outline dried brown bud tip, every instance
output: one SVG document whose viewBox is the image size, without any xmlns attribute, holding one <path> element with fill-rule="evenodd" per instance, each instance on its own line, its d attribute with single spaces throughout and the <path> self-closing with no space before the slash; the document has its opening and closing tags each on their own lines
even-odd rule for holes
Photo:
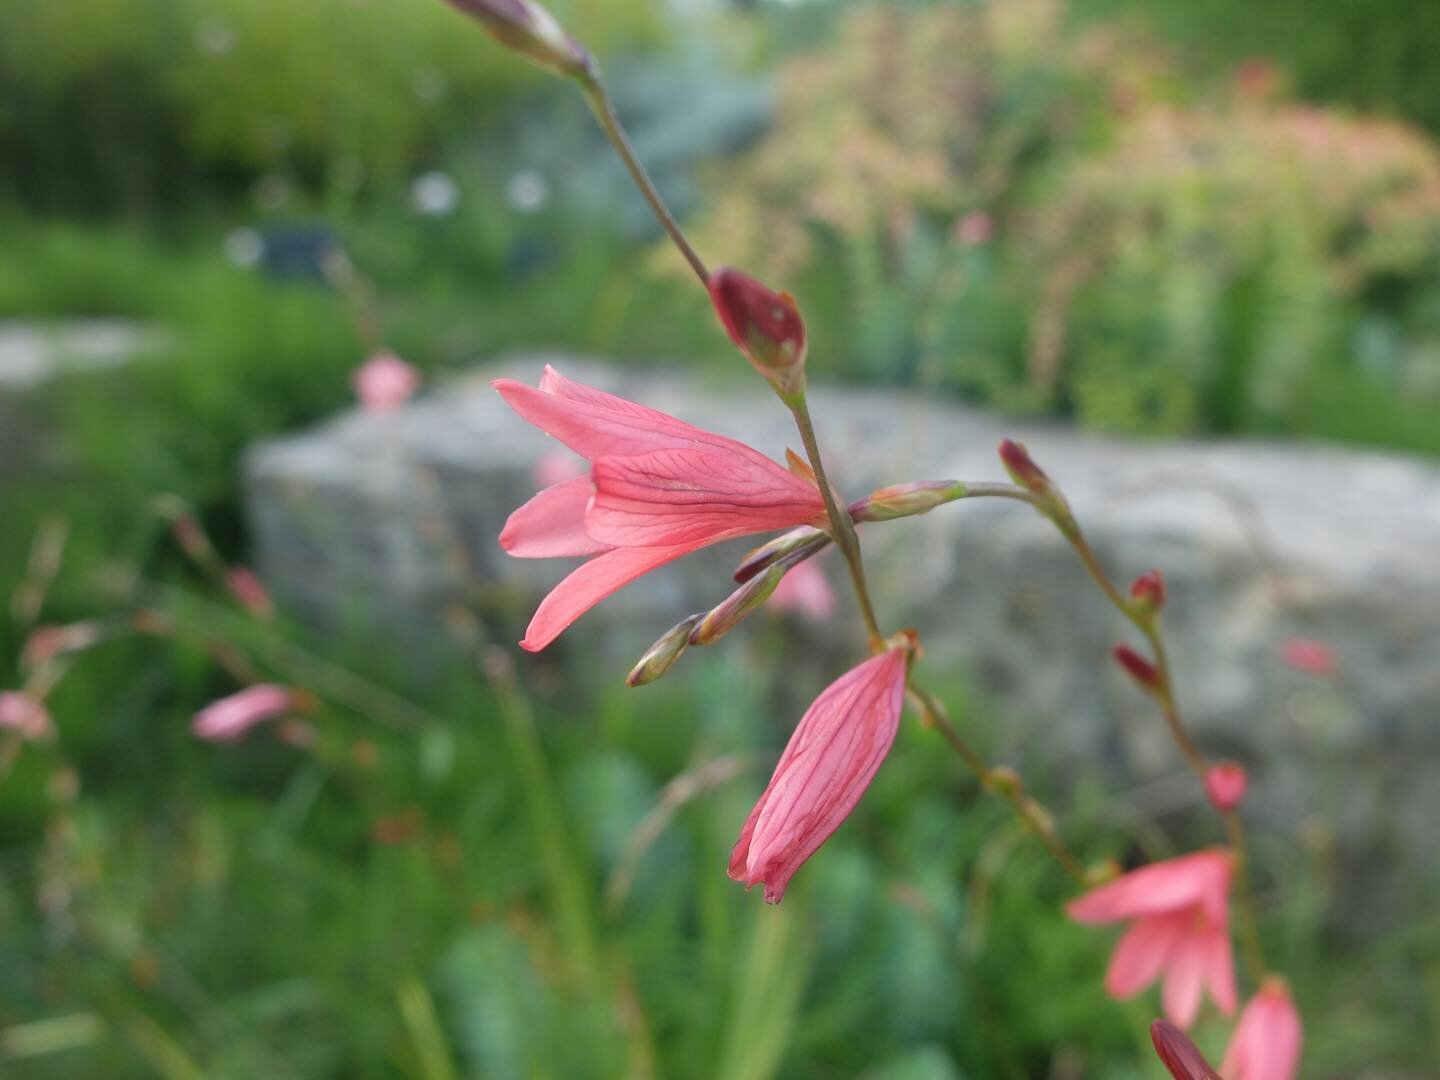
<svg viewBox="0 0 1440 1080">
<path fill-rule="evenodd" d="M 1153 693 L 1161 690 L 1161 681 L 1159 673 L 1154 664 L 1128 645 L 1121 644 L 1114 647 L 1113 654 L 1115 659 L 1131 676 L 1142 687 Z"/>
<path fill-rule="evenodd" d="M 1166 602 L 1167 592 L 1164 578 L 1159 570 L 1151 570 L 1136 578 L 1130 587 L 1129 594 L 1132 610 L 1139 616 L 1152 616 L 1162 610 Z"/>
<path fill-rule="evenodd" d="M 496 40 L 540 66 L 564 77 L 592 77 L 595 72 L 593 60 L 588 52 L 568 35 L 548 11 L 533 0 L 446 0 L 452 7 L 478 20 Z"/>
<path fill-rule="evenodd" d="M 857 522 L 882 521 L 923 514 L 936 507 L 963 497 L 968 493 L 963 483 L 948 481 L 924 481 L 881 488 L 850 506 L 851 518 Z"/>
<path fill-rule="evenodd" d="M 713 305 L 730 339 L 782 396 L 794 396 L 804 392 L 805 385 L 806 329 L 794 299 L 787 293 L 777 293 L 743 272 L 722 266 L 709 277 L 709 290 Z"/>
<path fill-rule="evenodd" d="M 728 597 L 704 616 L 690 634 L 689 643 L 697 646 L 710 644 L 726 634 L 762 605 L 774 591 L 789 568 L 789 564 L 777 563 L 740 586 Z"/>
<path fill-rule="evenodd" d="M 1171 1022 L 1158 1018 L 1151 1024 L 1150 1033 L 1157 1055 L 1175 1080 L 1221 1080 L 1219 1075 L 1188 1036 Z"/>
<path fill-rule="evenodd" d="M 698 613 L 690 616 L 668 631 L 645 652 L 626 678 L 626 685 L 633 688 L 654 682 L 664 675 L 688 646 L 691 633 L 704 617 L 704 613 Z"/>
</svg>

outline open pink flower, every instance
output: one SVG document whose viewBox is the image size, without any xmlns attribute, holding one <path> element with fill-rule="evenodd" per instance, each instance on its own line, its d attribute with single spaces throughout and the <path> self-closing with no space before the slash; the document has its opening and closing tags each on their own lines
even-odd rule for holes
<svg viewBox="0 0 1440 1080">
<path fill-rule="evenodd" d="M 745 822 L 731 856 L 729 876 L 750 886 L 764 882 L 766 903 L 779 903 L 793 874 L 831 836 L 857 804 L 893 743 L 902 707 L 907 665 L 905 649 L 893 648 L 860 664 L 826 688 L 802 717 L 780 759 L 768 785 Z"/>
<path fill-rule="evenodd" d="M 591 472 L 546 488 L 511 515 L 500 535 L 501 546 L 513 556 L 527 558 L 592 556 L 548 594 L 537 610 L 520 645 L 531 652 L 543 649 L 587 610 L 631 581 L 688 553 L 727 539 L 821 520 L 825 508 L 817 488 L 746 445 L 564 377 L 547 366 L 538 389 L 504 378 L 493 384 L 509 405 L 529 422 L 591 462 Z"/>
<path fill-rule="evenodd" d="M 273 684 L 257 684 L 230 696 L 217 700 L 196 714 L 192 723 L 192 732 L 199 738 L 216 742 L 230 742 L 238 739 L 255 726 L 290 711 L 295 706 L 295 693 L 289 688 Z"/>
<path fill-rule="evenodd" d="M 1243 1009 L 1223 1059 L 1221 1071 L 1226 1080 L 1292 1080 L 1298 1069 L 1302 1039 L 1301 1021 L 1284 980 L 1270 976 Z"/>
<path fill-rule="evenodd" d="M 391 352 L 383 351 L 373 355 L 352 374 L 352 386 L 363 409 L 370 412 L 386 412 L 394 410 L 407 402 L 420 386 L 420 375 L 415 368 Z"/>
<path fill-rule="evenodd" d="M 50 736 L 53 731 L 53 725 L 49 714 L 43 705 L 23 693 L 12 691 L 0 692 L 0 729 L 14 732 L 23 739 L 32 741 Z"/>
<path fill-rule="evenodd" d="M 1221 1010 L 1228 1014 L 1235 1008 L 1236 1000 L 1228 914 L 1228 900 L 1233 857 L 1224 849 L 1212 849 L 1142 867 L 1087 893 L 1066 905 L 1070 919 L 1090 925 L 1132 921 L 1113 952 L 1105 982 L 1107 992 L 1118 999 L 1132 997 L 1164 974 L 1163 1002 L 1165 1014 L 1182 1028 L 1188 1028 L 1196 1019 L 1205 987 Z"/>
</svg>

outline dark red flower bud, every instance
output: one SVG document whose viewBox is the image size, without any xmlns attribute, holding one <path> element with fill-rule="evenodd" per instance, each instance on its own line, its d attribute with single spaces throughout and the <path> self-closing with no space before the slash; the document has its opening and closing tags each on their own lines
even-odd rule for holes
<svg viewBox="0 0 1440 1080">
<path fill-rule="evenodd" d="M 566 77 L 588 77 L 594 74 L 593 61 L 589 53 L 565 32 L 547 10 L 533 0 L 446 0 L 452 7 L 478 20 L 496 40 L 540 66 Z"/>
<path fill-rule="evenodd" d="M 1224 761 L 1212 766 L 1207 772 L 1205 778 L 1205 789 L 1213 805 L 1222 812 L 1234 810 L 1243 800 L 1248 784 L 1247 774 L 1244 767 L 1233 761 Z"/>
<path fill-rule="evenodd" d="M 1175 1080 L 1221 1080 L 1220 1076 L 1186 1034 L 1168 1020 L 1158 1019 L 1151 1024 L 1150 1033 L 1157 1055 Z"/>
<path fill-rule="evenodd" d="M 1013 440 L 1007 439 L 1002 441 L 999 447 L 999 455 L 1004 466 L 1014 483 L 1037 494 L 1051 494 L 1053 490 L 1053 483 L 1045 472 L 1034 462 L 1025 446 Z"/>
<path fill-rule="evenodd" d="M 1166 602 L 1167 596 L 1166 584 L 1160 570 L 1151 570 L 1136 578 L 1130 587 L 1129 593 L 1132 610 L 1143 616 L 1152 616 L 1162 610 Z"/>
<path fill-rule="evenodd" d="M 713 305 L 729 337 L 757 370 L 785 397 L 802 393 L 805 386 L 804 366 L 807 346 L 805 325 L 794 300 L 788 293 L 777 293 L 743 272 L 722 266 L 709 277 L 709 289 Z"/>
<path fill-rule="evenodd" d="M 1116 660 L 1131 676 L 1136 682 L 1148 691 L 1157 692 L 1161 687 L 1160 675 L 1154 664 L 1128 645 L 1120 644 L 1114 647 L 1113 654 Z"/>
</svg>

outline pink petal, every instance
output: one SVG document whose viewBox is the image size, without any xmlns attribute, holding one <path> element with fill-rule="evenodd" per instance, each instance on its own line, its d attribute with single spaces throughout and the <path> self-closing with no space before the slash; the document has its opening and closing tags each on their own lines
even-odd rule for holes
<svg viewBox="0 0 1440 1080">
<path fill-rule="evenodd" d="M 273 684 L 257 684 L 213 703 L 197 713 L 192 722 L 192 731 L 197 737 L 211 741 L 228 742 L 239 738 L 254 726 L 287 712 L 294 706 L 294 693 L 289 688 Z"/>
<path fill-rule="evenodd" d="M 528 651 L 537 652 L 545 648 L 577 619 L 602 600 L 646 573 L 695 550 L 690 544 L 670 547 L 616 549 L 599 554 L 576 569 L 558 584 L 540 604 L 520 645 Z"/>
<path fill-rule="evenodd" d="M 546 365 L 538 388 L 543 392 L 570 401 L 622 413 L 659 427 L 674 426 L 688 430 L 691 426 L 667 414 L 621 397 L 614 395 L 563 376 L 550 365 Z"/>
<path fill-rule="evenodd" d="M 591 555 L 609 550 L 611 546 L 592 539 L 585 531 L 585 513 L 593 491 L 590 476 L 579 476 L 546 488 L 511 514 L 499 536 L 500 544 L 509 555 L 522 558 L 541 558 Z"/>
<path fill-rule="evenodd" d="M 904 650 L 893 649 L 868 660 L 840 677 L 818 696 L 796 728 L 770 782 L 744 826 L 731 858 L 729 875 L 750 885 L 764 882 L 766 902 L 779 902 L 792 875 L 836 830 L 858 802 L 893 743 L 902 705 L 907 664 Z"/>
<path fill-rule="evenodd" d="M 1301 1020 L 1283 980 L 1272 978 L 1267 980 L 1247 1004 L 1241 1014 L 1222 1062 L 1222 1073 L 1229 1080 L 1292 1080 L 1298 1070 L 1303 1036 Z"/>
<path fill-rule="evenodd" d="M 1069 902 L 1066 908 L 1069 918 L 1084 924 L 1104 924 L 1171 912 L 1202 903 L 1213 923 L 1226 924 L 1231 861 L 1229 854 L 1222 849 L 1211 849 L 1145 866 L 1128 873 L 1116 880 L 1096 888 Z"/>
<path fill-rule="evenodd" d="M 1157 915 L 1140 919 L 1123 934 L 1112 955 L 1105 979 L 1105 990 L 1113 997 L 1123 1000 L 1133 996 L 1156 980 L 1184 930 L 1187 915 Z"/>
<path fill-rule="evenodd" d="M 1212 998 L 1223 1013 L 1229 1015 L 1234 1012 L 1237 1001 L 1235 984 L 1232 946 L 1228 928 L 1216 926 L 1210 929 L 1206 946 L 1207 959 L 1206 968 L 1207 974 L 1206 985 Z"/>
<path fill-rule="evenodd" d="M 770 461 L 713 450 L 671 448 L 636 457 L 596 459 L 592 470 L 596 496 L 586 515 L 586 529 L 593 538 L 618 546 L 656 546 L 683 543 L 698 545 L 757 532 L 772 531 L 807 523 L 825 512 L 819 490 Z"/>
<path fill-rule="evenodd" d="M 1191 933 L 1182 933 L 1175 944 L 1168 962 L 1162 996 L 1165 1015 L 1184 1030 L 1192 1026 L 1198 1014 L 1206 972 L 1207 955 L 1204 936 Z"/>
</svg>

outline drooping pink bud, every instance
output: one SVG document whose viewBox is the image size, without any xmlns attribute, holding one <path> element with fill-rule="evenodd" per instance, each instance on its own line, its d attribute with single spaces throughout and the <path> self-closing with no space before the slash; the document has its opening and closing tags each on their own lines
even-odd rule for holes
<svg viewBox="0 0 1440 1080">
<path fill-rule="evenodd" d="M 297 695 L 291 688 L 273 684 L 257 684 L 230 696 L 217 700 L 195 715 L 191 731 L 199 738 L 216 742 L 233 742 L 257 725 L 275 718 L 296 707 Z"/>
<path fill-rule="evenodd" d="M 1131 610 L 1143 617 L 1152 617 L 1163 609 L 1167 599 L 1167 590 L 1164 578 L 1159 570 L 1151 570 L 1137 577 L 1131 585 L 1129 592 Z"/>
<path fill-rule="evenodd" d="M 698 613 L 688 617 L 663 635 L 645 652 L 626 678 L 626 685 L 633 688 L 651 683 L 662 677 L 676 661 L 690 643 L 691 633 L 704 617 L 704 613 Z"/>
<path fill-rule="evenodd" d="M 1152 1042 L 1160 1059 L 1175 1080 L 1221 1080 L 1219 1075 L 1188 1036 L 1168 1020 L 1158 1019 L 1151 1024 L 1150 1031 Z"/>
<path fill-rule="evenodd" d="M 229 567 L 226 574 L 226 584 L 231 594 L 244 609 L 259 619 L 271 619 L 275 614 L 274 604 L 260 578 L 252 569 L 237 565 Z"/>
<path fill-rule="evenodd" d="M 786 574 L 787 568 L 783 563 L 777 563 L 738 587 L 723 601 L 705 615 L 690 635 L 690 644 L 700 646 L 711 644 L 729 632 L 770 598 Z"/>
<path fill-rule="evenodd" d="M 852 504 L 849 509 L 853 520 L 857 522 L 876 522 L 923 514 L 941 505 L 965 497 L 967 490 L 965 483 L 951 481 L 923 481 L 880 488 Z"/>
<path fill-rule="evenodd" d="M 1270 975 L 1242 1011 L 1222 1061 L 1221 1071 L 1226 1080 L 1293 1080 L 1298 1070 L 1303 1036 L 1301 1020 L 1284 979 Z"/>
<path fill-rule="evenodd" d="M 1283 662 L 1295 670 L 1319 677 L 1334 676 L 1339 669 L 1335 651 L 1329 646 L 1317 640 L 1297 637 L 1291 637 L 1282 644 L 1281 654 Z"/>
<path fill-rule="evenodd" d="M 869 659 L 836 680 L 811 705 L 797 727 L 781 757 L 770 782 L 744 824 L 731 856 L 729 876 L 750 886 L 764 883 L 766 903 L 779 903 L 793 874 L 838 828 L 858 802 L 893 743 L 902 707 L 907 667 L 907 652 L 895 647 Z"/>
<path fill-rule="evenodd" d="M 1017 441 L 1006 439 L 999 444 L 999 455 L 1004 467 L 1014 483 L 1036 494 L 1050 495 L 1054 489 L 1053 483 L 1045 472 L 1034 462 L 1025 446 Z"/>
<path fill-rule="evenodd" d="M 1246 792 L 1248 779 L 1246 771 L 1240 764 L 1232 761 L 1224 761 L 1212 766 L 1207 772 L 1205 778 L 1205 789 L 1210 800 L 1217 809 L 1223 812 L 1230 812 L 1240 805 Z"/>
<path fill-rule="evenodd" d="M 497 41 L 540 66 L 563 77 L 586 78 L 594 75 L 593 60 L 585 49 L 569 37 L 547 10 L 533 0 L 446 0 L 456 9 L 478 20 Z"/>
<path fill-rule="evenodd" d="M 709 290 L 713 305 L 729 337 L 756 369 L 784 397 L 791 397 L 804 392 L 807 343 L 805 326 L 793 297 L 786 293 L 776 293 L 744 272 L 723 266 L 712 273 L 709 280 Z"/>
<path fill-rule="evenodd" d="M 1161 690 L 1161 678 L 1158 670 L 1151 661 L 1141 655 L 1129 645 L 1121 643 L 1113 648 L 1114 658 L 1141 687 L 1155 694 Z"/>
<path fill-rule="evenodd" d="M 420 376 L 415 368 L 391 352 L 383 351 L 375 354 L 353 372 L 351 380 L 353 389 L 363 410 L 370 412 L 379 413 L 392 411 L 405 404 L 414 394 L 420 383 Z"/>
<path fill-rule="evenodd" d="M 0 729 L 12 731 L 28 742 L 49 737 L 53 731 L 53 724 L 50 715 L 43 705 L 23 693 L 12 691 L 0 692 Z"/>
</svg>

